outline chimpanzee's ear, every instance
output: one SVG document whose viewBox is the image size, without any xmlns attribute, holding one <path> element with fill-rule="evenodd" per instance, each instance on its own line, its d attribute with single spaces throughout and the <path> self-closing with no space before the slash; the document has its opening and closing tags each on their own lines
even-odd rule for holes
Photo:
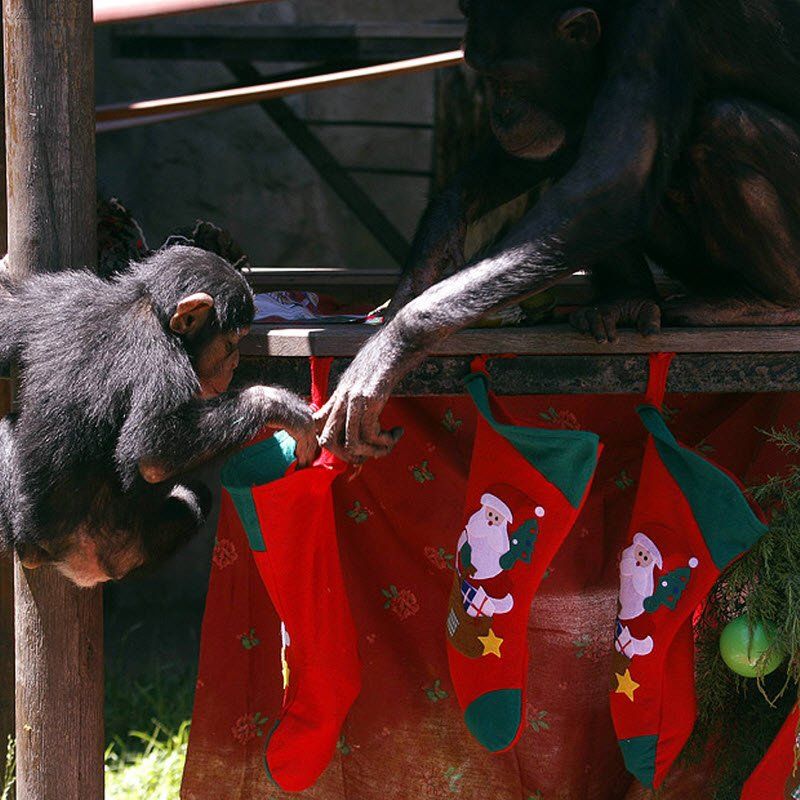
<svg viewBox="0 0 800 800">
<path fill-rule="evenodd" d="M 16 550 L 20 561 L 23 566 L 28 569 L 35 569 L 53 561 L 51 554 L 45 548 L 35 544 L 24 544 L 16 546 Z"/>
<path fill-rule="evenodd" d="M 601 38 L 601 26 L 600 21 L 595 11 L 586 7 L 576 7 L 567 10 L 559 18 L 556 24 L 556 31 L 558 36 L 566 41 L 586 47 L 593 47 Z"/>
<path fill-rule="evenodd" d="M 206 322 L 214 304 L 213 298 L 208 294 L 200 292 L 183 298 L 179 301 L 175 312 L 170 320 L 170 329 L 179 335 L 191 337 L 200 331 Z"/>
</svg>

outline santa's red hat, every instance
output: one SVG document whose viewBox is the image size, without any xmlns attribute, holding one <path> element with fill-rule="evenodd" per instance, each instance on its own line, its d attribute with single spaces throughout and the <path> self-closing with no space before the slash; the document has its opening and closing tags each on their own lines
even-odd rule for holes
<svg viewBox="0 0 800 800">
<path fill-rule="evenodd" d="M 515 519 L 521 522 L 535 517 L 540 518 L 545 515 L 545 510 L 542 506 L 538 505 L 526 494 L 517 488 L 507 484 L 496 484 L 489 487 L 480 499 L 481 506 L 487 507 L 495 511 L 505 518 L 509 524 L 513 524 Z"/>
</svg>

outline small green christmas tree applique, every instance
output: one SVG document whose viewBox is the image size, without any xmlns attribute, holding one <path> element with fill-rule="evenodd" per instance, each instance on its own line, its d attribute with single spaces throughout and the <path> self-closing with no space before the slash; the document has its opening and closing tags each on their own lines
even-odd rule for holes
<svg viewBox="0 0 800 800">
<path fill-rule="evenodd" d="M 615 485 L 621 490 L 625 490 L 634 485 L 635 481 L 630 475 L 626 469 L 624 469 L 615 477 L 614 481 Z"/>
<path fill-rule="evenodd" d="M 447 692 L 441 688 L 441 679 L 436 679 L 432 685 L 423 689 L 428 699 L 433 703 L 437 703 L 441 700 L 445 699 L 449 696 Z"/>
<path fill-rule="evenodd" d="M 453 411 L 448 408 L 445 412 L 442 420 L 442 424 L 447 431 L 451 433 L 456 433 L 463 424 L 463 420 L 455 418 Z"/>
<path fill-rule="evenodd" d="M 346 512 L 347 516 L 353 520 L 357 524 L 361 524 L 367 521 L 373 512 L 369 509 L 361 504 L 359 500 L 355 500 L 353 507 Z"/>
<path fill-rule="evenodd" d="M 652 595 L 643 600 L 643 606 L 646 612 L 653 613 L 662 605 L 670 610 L 674 610 L 683 592 L 688 585 L 691 575 L 691 570 L 698 565 L 697 559 L 691 558 L 687 566 L 673 570 L 661 576 Z"/>
<path fill-rule="evenodd" d="M 435 475 L 430 471 L 428 464 L 430 463 L 426 460 L 417 465 L 413 465 L 408 468 L 417 482 L 423 484 L 428 481 L 432 481 L 435 479 Z"/>
<path fill-rule="evenodd" d="M 261 643 L 257 637 L 254 628 L 251 628 L 247 634 L 240 634 L 238 637 L 244 649 L 249 650 L 257 646 Z"/>
<path fill-rule="evenodd" d="M 499 563 L 503 570 L 509 570 L 519 561 L 530 563 L 538 532 L 538 523 L 536 518 L 530 518 L 521 524 L 510 536 L 510 549 L 500 557 Z"/>
</svg>

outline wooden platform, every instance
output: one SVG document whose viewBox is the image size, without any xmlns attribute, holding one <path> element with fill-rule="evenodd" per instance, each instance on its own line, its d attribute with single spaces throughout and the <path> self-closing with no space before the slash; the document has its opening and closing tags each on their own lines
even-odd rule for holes
<svg viewBox="0 0 800 800">
<path fill-rule="evenodd" d="M 616 344 L 600 344 L 561 325 L 546 325 L 528 328 L 468 329 L 445 340 L 433 355 L 399 385 L 397 393 L 408 395 L 460 393 L 473 354 L 516 354 L 512 359 L 496 358 L 489 363 L 496 390 L 501 394 L 643 393 L 645 387 L 647 354 L 653 350 L 678 353 L 670 374 L 669 391 L 691 393 L 800 391 L 800 327 L 768 328 L 715 328 L 669 329 L 657 336 L 646 339 L 633 332 L 624 330 Z M 338 376 L 359 348 L 378 329 L 364 325 L 334 325 L 322 327 L 296 327 L 256 325 L 242 344 L 243 359 L 238 380 L 282 383 L 299 391 L 308 391 L 308 356 L 334 356 L 333 377 Z"/>
</svg>

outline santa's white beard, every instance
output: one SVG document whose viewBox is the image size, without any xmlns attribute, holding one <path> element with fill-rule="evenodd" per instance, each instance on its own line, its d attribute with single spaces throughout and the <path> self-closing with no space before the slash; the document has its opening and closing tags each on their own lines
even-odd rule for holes
<svg viewBox="0 0 800 800">
<path fill-rule="evenodd" d="M 651 596 L 654 588 L 653 565 L 645 566 L 637 566 L 635 554 L 623 553 L 620 563 L 620 590 L 619 594 L 620 604 L 620 619 L 631 619 L 638 616 L 644 612 L 643 601 L 646 597 Z"/>
<path fill-rule="evenodd" d="M 504 554 L 508 549 L 507 523 L 490 525 L 486 518 L 485 511 L 482 509 L 474 513 L 467 524 L 467 532 L 473 548 L 477 545 L 486 548 L 498 554 Z"/>
</svg>

